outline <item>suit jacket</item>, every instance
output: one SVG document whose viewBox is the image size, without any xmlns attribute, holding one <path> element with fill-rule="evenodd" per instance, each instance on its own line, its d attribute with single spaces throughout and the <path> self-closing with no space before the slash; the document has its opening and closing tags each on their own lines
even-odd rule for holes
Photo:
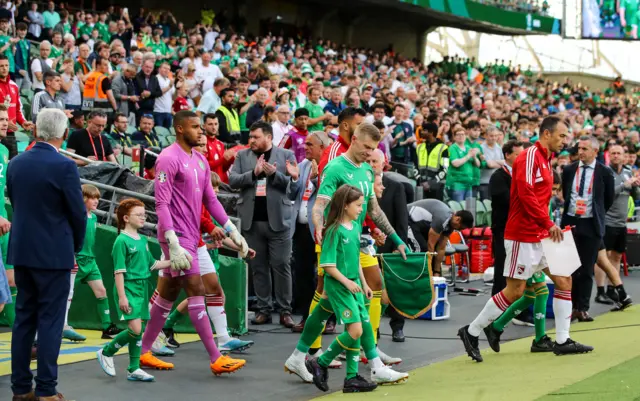
<svg viewBox="0 0 640 401">
<path fill-rule="evenodd" d="M 288 191 L 296 191 L 300 181 L 293 182 L 290 176 L 286 175 L 286 160 L 295 164 L 295 156 L 291 151 L 273 146 L 267 163 L 272 164 L 276 163 L 277 171 L 267 179 L 266 191 L 269 227 L 276 232 L 290 228 L 293 205 L 287 194 Z M 238 152 L 236 158 L 229 175 L 229 184 L 231 188 L 240 190 L 240 196 L 237 202 L 237 207 L 243 230 L 248 230 L 252 227 L 257 181 L 253 178 L 253 173 L 257 160 L 256 154 L 250 149 L 245 149 Z"/>
<path fill-rule="evenodd" d="M 306 187 L 307 180 L 311 172 L 311 163 L 307 158 L 298 164 L 299 170 L 298 184 L 293 190 L 289 191 L 288 198 L 294 202 L 291 220 L 291 227 L 292 237 L 295 232 L 296 223 L 302 202 L 302 200 Z M 315 189 L 307 202 L 307 218 L 309 227 L 312 237 L 314 237 L 314 228 L 312 220 L 312 209 L 315 202 L 318 188 L 318 178 L 317 176 L 309 181 L 314 184 Z"/>
<path fill-rule="evenodd" d="M 504 168 L 499 168 L 491 175 L 489 182 L 489 192 L 492 205 L 492 230 L 494 233 L 504 233 L 508 217 L 508 213 L 510 204 L 510 193 L 512 177 Z"/>
<path fill-rule="evenodd" d="M 44 142 L 37 142 L 32 149 L 14 158 L 9 164 L 7 171 L 7 190 L 13 209 L 12 226 L 8 249 L 7 262 L 13 265 L 32 268 L 70 270 L 74 265 L 74 254 L 82 249 L 86 228 L 87 214 L 83 199 L 77 166 L 73 161 L 58 153 L 54 147 Z"/>
<path fill-rule="evenodd" d="M 113 94 L 119 109 L 115 112 L 120 112 L 127 116 L 129 115 L 129 111 L 134 111 L 129 109 L 130 102 L 127 100 L 123 101 L 121 96 L 131 96 L 135 95 L 135 85 L 133 80 L 128 80 L 124 78 L 123 74 L 118 74 L 117 78 L 114 78 L 111 84 Z"/>
<path fill-rule="evenodd" d="M 151 75 L 149 79 L 147 85 L 146 79 L 144 73 L 141 71 L 137 73 L 134 82 L 136 91 L 136 95 L 140 96 L 144 90 L 148 90 L 150 92 L 150 96 L 144 99 L 141 98 L 138 103 L 140 111 L 145 111 L 152 112 L 155 104 L 155 99 L 162 96 L 162 90 L 159 83 L 158 79 L 156 75 Z"/>
<path fill-rule="evenodd" d="M 403 183 L 394 180 L 388 177 L 385 172 L 382 179 L 384 190 L 382 196 L 378 201 L 381 209 L 385 214 L 391 225 L 403 242 L 407 243 L 409 218 L 408 215 L 407 201 Z M 392 253 L 396 248 L 391 239 L 387 238 L 385 244 L 378 249 L 378 253 Z"/>
<path fill-rule="evenodd" d="M 593 234 L 603 238 L 605 231 L 605 218 L 606 212 L 612 205 L 615 197 L 614 180 L 613 174 L 610 168 L 596 161 L 594 175 L 592 193 L 593 198 L 592 209 L 594 228 Z M 579 162 L 575 162 L 563 168 L 562 177 L 562 185 L 564 201 L 564 210 L 562 220 L 562 225 L 573 225 L 578 219 L 568 215 L 572 189 Z M 588 236 L 591 232 L 585 232 Z"/>
</svg>

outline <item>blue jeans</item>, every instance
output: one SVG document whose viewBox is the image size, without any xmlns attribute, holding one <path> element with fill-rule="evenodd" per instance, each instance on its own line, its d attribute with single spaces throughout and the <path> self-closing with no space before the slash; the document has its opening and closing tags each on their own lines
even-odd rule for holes
<svg viewBox="0 0 640 401">
<path fill-rule="evenodd" d="M 471 186 L 467 188 L 463 189 L 447 189 L 450 199 L 459 202 L 464 202 L 466 198 L 472 197 L 473 193 Z"/>
<path fill-rule="evenodd" d="M 170 129 L 172 125 L 172 114 L 170 113 L 166 113 L 154 112 L 153 114 L 154 118 L 154 122 L 155 126 L 159 126 L 163 127 L 167 129 Z"/>
</svg>

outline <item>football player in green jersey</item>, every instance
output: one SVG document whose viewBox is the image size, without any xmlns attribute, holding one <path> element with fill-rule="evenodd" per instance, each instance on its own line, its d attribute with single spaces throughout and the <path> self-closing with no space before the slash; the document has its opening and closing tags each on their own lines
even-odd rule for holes
<svg viewBox="0 0 640 401">
<path fill-rule="evenodd" d="M 0 248 L 2 255 L 2 260 L 8 281 L 12 303 L 6 304 L 3 313 L 9 327 L 12 327 L 15 320 L 15 304 L 17 292 L 14 275 L 13 266 L 7 264 L 7 257 L 9 233 L 12 224 L 8 221 L 4 195 L 6 186 L 6 173 L 9 160 L 9 152 L 6 146 L 0 143 Z M 4 104 L 0 104 L 0 139 L 6 138 L 9 123 L 8 110 Z"/>
</svg>

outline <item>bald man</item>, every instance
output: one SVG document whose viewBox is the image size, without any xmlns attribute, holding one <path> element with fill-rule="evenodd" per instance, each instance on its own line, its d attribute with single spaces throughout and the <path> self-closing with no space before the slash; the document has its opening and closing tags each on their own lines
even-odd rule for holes
<svg viewBox="0 0 640 401">
<path fill-rule="evenodd" d="M 398 235 L 403 241 L 407 242 L 408 230 L 408 213 L 406 196 L 403 184 L 390 178 L 383 173 L 386 162 L 384 154 L 380 149 L 376 149 L 367 161 L 371 166 L 375 174 L 382 176 L 382 182 L 384 189 L 381 196 L 378 200 L 380 206 Z M 392 332 L 392 340 L 395 342 L 404 342 L 405 338 L 403 332 L 404 322 L 404 318 L 391 307 L 389 314 L 391 318 L 390 325 Z M 387 238 L 383 244 L 378 246 L 377 254 L 394 252 L 395 247 L 391 240 Z M 383 291 L 382 298 L 382 309 L 385 310 L 389 303 L 386 291 Z"/>
</svg>

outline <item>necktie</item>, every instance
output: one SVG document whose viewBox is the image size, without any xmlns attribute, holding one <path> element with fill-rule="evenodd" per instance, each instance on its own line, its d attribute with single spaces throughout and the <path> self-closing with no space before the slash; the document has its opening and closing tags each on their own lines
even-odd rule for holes
<svg viewBox="0 0 640 401">
<path fill-rule="evenodd" d="M 580 178 L 579 192 L 579 196 L 582 197 L 584 196 L 585 183 L 586 179 L 586 169 L 590 167 L 586 165 L 584 165 L 583 167 L 582 165 L 583 171 L 583 173 Z"/>
</svg>

